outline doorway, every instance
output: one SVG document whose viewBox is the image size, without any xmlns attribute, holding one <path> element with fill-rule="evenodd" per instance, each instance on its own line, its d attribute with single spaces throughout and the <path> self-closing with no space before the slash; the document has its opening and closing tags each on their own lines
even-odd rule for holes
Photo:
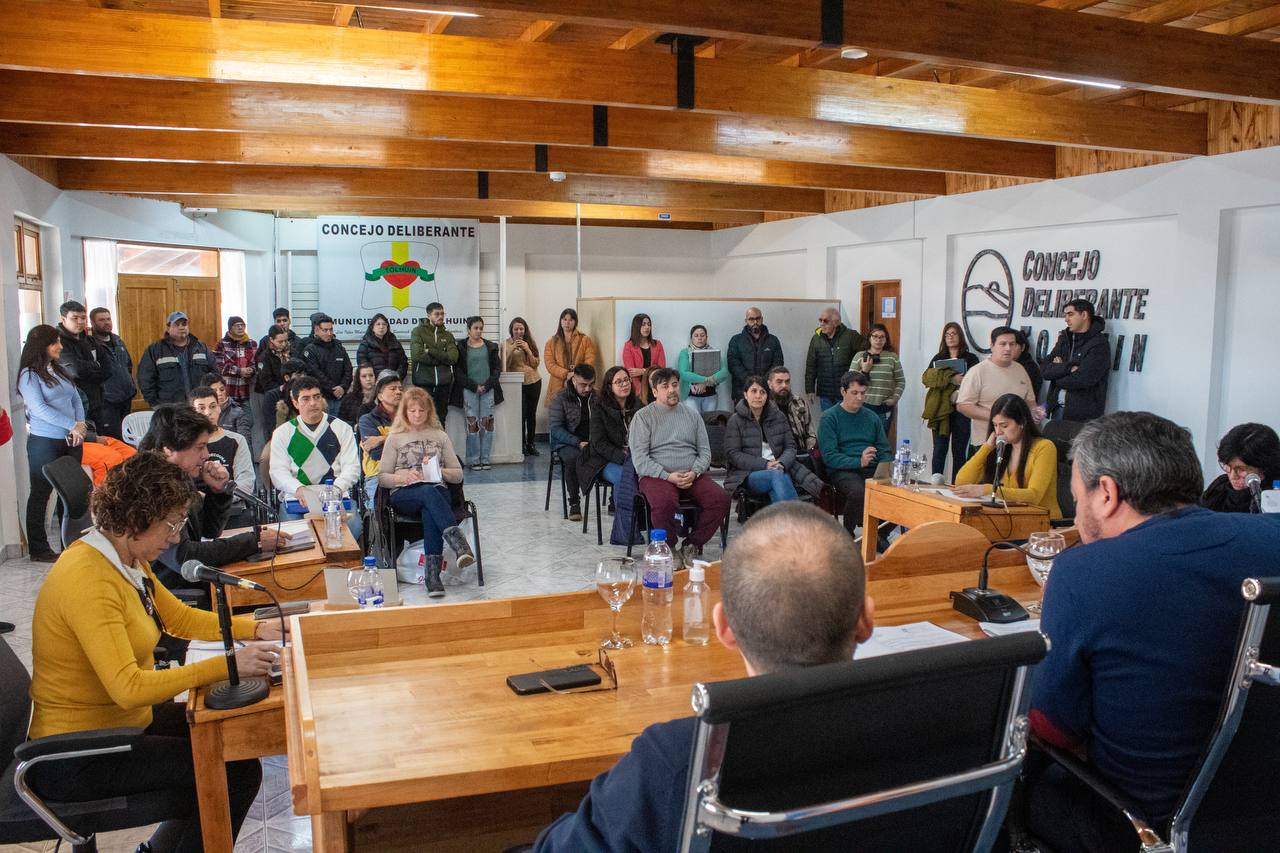
<svg viewBox="0 0 1280 853">
<path fill-rule="evenodd" d="M 890 349 L 900 354 L 900 318 L 902 310 L 901 299 L 901 280 L 873 280 L 861 282 L 860 297 L 860 331 L 865 335 L 869 334 L 871 326 L 876 323 L 882 323 L 889 331 Z M 896 427 L 901 410 L 899 406 L 890 420 L 888 435 L 891 448 L 896 445 Z"/>
<path fill-rule="evenodd" d="M 124 341 L 136 364 L 148 346 L 165 334 L 167 316 L 175 310 L 188 314 L 191 332 L 212 352 L 221 338 L 220 281 L 218 276 L 178 276 L 127 274 L 118 275 L 117 294 L 117 332 Z M 147 409 L 140 392 L 133 401 L 132 410 Z"/>
</svg>

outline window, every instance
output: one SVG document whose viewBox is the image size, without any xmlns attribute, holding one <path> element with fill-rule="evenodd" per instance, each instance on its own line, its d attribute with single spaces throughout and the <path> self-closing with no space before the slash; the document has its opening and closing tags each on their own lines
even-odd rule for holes
<svg viewBox="0 0 1280 853">
<path fill-rule="evenodd" d="M 17 264 L 17 279 L 19 290 L 19 327 L 21 336 L 24 340 L 31 329 L 43 323 L 43 285 L 40 244 L 40 233 L 37 227 L 23 220 L 16 220 L 14 229 Z"/>
<path fill-rule="evenodd" d="M 218 277 L 218 251 L 184 247 L 158 246 L 120 243 L 118 247 L 118 274 L 129 274 L 208 277 Z"/>
</svg>

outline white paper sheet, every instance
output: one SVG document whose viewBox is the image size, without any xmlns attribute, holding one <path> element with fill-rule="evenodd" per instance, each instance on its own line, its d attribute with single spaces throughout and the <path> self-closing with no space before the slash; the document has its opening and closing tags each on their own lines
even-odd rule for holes
<svg viewBox="0 0 1280 853">
<path fill-rule="evenodd" d="M 1000 623 L 980 622 L 979 626 L 986 635 L 991 637 L 1004 636 L 1027 631 L 1039 631 L 1040 623 L 1039 619 L 1029 619 L 1010 623 Z"/>
<path fill-rule="evenodd" d="M 855 659 L 859 660 L 889 654 L 967 641 L 967 637 L 927 622 L 917 622 L 894 626 L 877 626 L 869 640 L 858 646 L 855 652 Z"/>
</svg>

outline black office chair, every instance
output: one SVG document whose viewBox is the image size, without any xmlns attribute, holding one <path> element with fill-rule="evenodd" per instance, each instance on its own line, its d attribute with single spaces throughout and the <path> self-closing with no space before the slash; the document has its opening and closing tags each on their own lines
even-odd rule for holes
<svg viewBox="0 0 1280 853">
<path fill-rule="evenodd" d="M 988 851 L 998 832 L 1026 751 L 1029 669 L 1044 656 L 1048 644 L 1039 633 L 1027 632 L 1009 636 L 695 686 L 692 701 L 698 717 L 685 799 L 680 851 L 793 851 L 798 850 L 921 851 Z"/>
<path fill-rule="evenodd" d="M 594 500 L 596 512 L 596 521 L 598 545 L 603 545 L 603 510 L 612 500 L 612 491 L 613 487 L 601 474 L 597 474 L 590 485 L 588 491 Z M 588 530 L 588 520 L 592 499 L 584 499 L 582 503 L 582 533 L 586 534 Z"/>
<path fill-rule="evenodd" d="M 633 502 L 629 541 L 626 552 L 627 557 L 632 556 L 638 532 L 644 530 L 644 542 L 648 542 L 652 527 L 652 522 L 650 508 L 643 494 L 637 489 Z M 683 520 L 681 533 L 686 534 L 695 526 L 700 507 L 687 498 L 682 496 L 677 509 Z M 720 527 L 722 551 L 727 545 L 727 538 L 729 519 L 727 514 Z M 675 538 L 668 536 L 668 543 L 674 550 Z"/>
<path fill-rule="evenodd" d="M 1057 454 L 1057 473 L 1056 494 L 1059 505 L 1063 513 L 1063 519 L 1052 522 L 1053 526 L 1070 526 L 1074 524 L 1075 510 L 1075 502 L 1071 490 L 1071 462 L 1070 457 L 1071 445 L 1084 424 L 1079 422 L 1065 421 L 1046 421 L 1042 426 L 1042 435 L 1054 443 Z"/>
<path fill-rule="evenodd" d="M 50 800 L 35 789 L 28 774 L 33 767 L 97 755 L 129 751 L 144 734 L 141 728 L 125 728 L 69 733 L 27 741 L 26 736 L 30 714 L 29 676 L 24 666 L 6 642 L 0 641 L 0 723 L 0 835 L 0 844 L 16 844 L 62 839 L 77 853 L 93 853 L 96 849 L 95 833 L 145 826 L 185 814 L 190 809 L 183 792 L 159 791 L 100 800 L 67 803 Z"/>
<path fill-rule="evenodd" d="M 714 468 L 723 469 L 727 468 L 727 454 L 724 447 L 724 439 L 728 422 L 733 412 L 723 411 L 713 411 L 702 414 L 708 437 L 711 454 L 710 466 Z"/>
<path fill-rule="evenodd" d="M 370 543 L 370 553 L 380 554 L 379 565 L 383 568 L 394 568 L 398 556 L 397 545 L 401 539 L 398 532 L 401 527 L 408 527 L 418 532 L 417 538 L 421 538 L 421 522 L 420 518 L 396 512 L 390 501 L 388 489 L 379 488 L 375 496 L 373 518 L 377 520 L 377 531 Z M 479 587 L 484 587 L 483 563 L 477 510 L 475 504 L 465 497 L 462 484 L 446 483 L 456 524 L 461 524 L 469 519 L 472 527 L 472 544 Z"/>
<path fill-rule="evenodd" d="M 89 499 L 93 486 L 91 479 L 86 475 L 78 460 L 69 456 L 63 456 L 44 465 L 41 470 L 57 495 L 62 506 L 61 533 L 62 546 L 64 550 L 81 537 L 92 524 L 89 506 Z"/>
<path fill-rule="evenodd" d="M 561 474 L 560 481 L 561 485 L 562 507 L 563 518 L 567 520 L 569 515 L 569 502 L 567 486 L 563 474 L 564 463 L 556 449 L 552 449 L 549 454 L 546 498 L 544 502 L 544 511 L 549 511 L 554 473 L 557 466 L 561 468 Z"/>
<path fill-rule="evenodd" d="M 1234 661 L 1213 733 L 1168 827 L 1151 827 L 1137 815 L 1141 814 L 1128 798 L 1079 758 L 1036 740 L 1035 749 L 1044 751 L 1112 806 L 1132 825 L 1144 853 L 1253 853 L 1275 849 L 1280 835 L 1280 811 L 1275 782 L 1276 768 L 1280 766 L 1280 741 L 1275 735 L 1280 718 L 1280 665 L 1265 661 L 1280 661 L 1280 610 L 1272 607 L 1280 601 L 1280 577 L 1245 580 L 1241 588 L 1245 604 Z"/>
</svg>

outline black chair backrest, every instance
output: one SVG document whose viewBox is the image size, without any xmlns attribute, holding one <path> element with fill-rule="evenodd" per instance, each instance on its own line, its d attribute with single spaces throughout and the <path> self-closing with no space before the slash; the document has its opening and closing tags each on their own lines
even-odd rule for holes
<svg viewBox="0 0 1280 853">
<path fill-rule="evenodd" d="M 1244 592 L 1247 603 L 1240 633 L 1237 656 L 1213 738 L 1173 826 L 1174 839 L 1182 843 L 1175 849 L 1211 853 L 1250 853 L 1277 848 L 1280 837 L 1280 800 L 1275 781 L 1280 759 L 1280 669 L 1267 671 L 1265 666 L 1280 667 L 1280 577 L 1245 581 Z M 1251 663 L 1265 668 L 1251 670 Z"/>
<path fill-rule="evenodd" d="M 1057 453 L 1058 472 L 1056 488 L 1057 500 L 1065 518 L 1075 518 L 1075 505 L 1070 486 L 1071 476 L 1070 452 L 1072 443 L 1084 425 L 1083 423 L 1070 421 L 1045 421 L 1041 428 L 1042 435 L 1054 443 Z"/>
<path fill-rule="evenodd" d="M 701 705 L 685 809 L 684 838 L 691 838 L 700 781 L 715 777 L 717 744 L 724 749 L 717 780 L 719 802 L 730 808 L 775 813 L 843 800 L 968 771 L 1000 760 L 1010 737 L 1025 706 L 1027 670 L 1045 655 L 1045 640 L 1036 632 L 869 659 L 789 671 L 695 687 L 695 708 Z M 880 816 L 846 815 L 847 822 L 780 838 L 752 840 L 715 831 L 706 850 L 768 850 L 968 851 L 979 841 L 994 793 L 989 788 Z M 1015 768 L 1008 772 L 991 832 L 1002 817 Z"/>
<path fill-rule="evenodd" d="M 3 688 L 0 692 L 0 773 L 12 764 L 15 748 L 26 741 L 30 717 L 30 703 L 29 694 L 30 678 L 25 666 L 5 640 L 0 639 L 0 684 Z"/>
<path fill-rule="evenodd" d="M 703 413 L 703 418 L 711 451 L 711 466 L 722 469 L 727 467 L 727 454 L 724 448 L 724 441 L 727 423 L 732 413 L 721 411 Z"/>
<path fill-rule="evenodd" d="M 85 530 L 92 525 L 89 507 L 89 499 L 92 488 L 92 481 L 84 472 L 79 461 L 69 456 L 63 456 L 48 463 L 41 470 L 62 502 L 63 514 L 61 530 L 63 548 L 67 547 L 80 538 Z"/>
</svg>

